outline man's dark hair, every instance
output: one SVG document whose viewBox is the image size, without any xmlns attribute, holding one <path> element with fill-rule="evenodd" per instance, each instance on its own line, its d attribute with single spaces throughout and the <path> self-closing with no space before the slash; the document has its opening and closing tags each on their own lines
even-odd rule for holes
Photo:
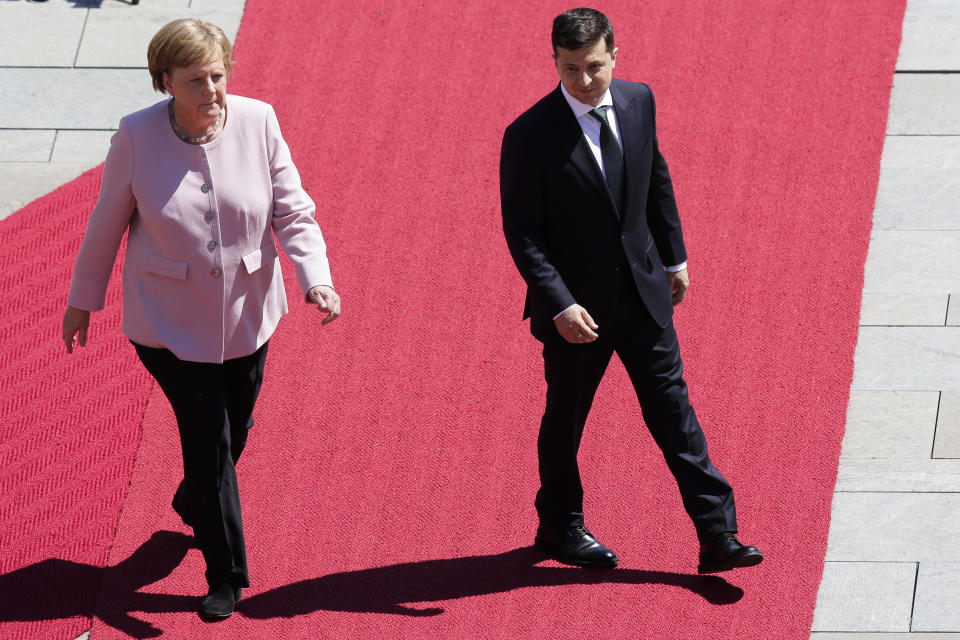
<svg viewBox="0 0 960 640">
<path fill-rule="evenodd" d="M 607 17 L 602 13 L 594 9 L 581 7 L 569 10 L 559 15 L 554 19 L 551 39 L 555 57 L 559 48 L 575 50 L 585 47 L 592 47 L 602 38 L 605 42 L 607 50 L 612 54 L 614 47 L 614 38 L 612 25 Z"/>
</svg>

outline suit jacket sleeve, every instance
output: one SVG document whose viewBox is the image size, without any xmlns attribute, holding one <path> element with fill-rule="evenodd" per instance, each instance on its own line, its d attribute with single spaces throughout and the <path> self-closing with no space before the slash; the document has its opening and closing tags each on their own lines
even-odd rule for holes
<svg viewBox="0 0 960 640">
<path fill-rule="evenodd" d="M 272 227 L 280 245 L 293 264 L 300 289 L 306 300 L 306 293 L 313 287 L 320 285 L 333 285 L 324 239 L 315 217 L 316 205 L 302 187 L 300 176 L 293 162 L 289 149 L 282 136 L 275 111 L 270 106 L 266 122 L 266 134 L 274 201 Z"/>
<path fill-rule="evenodd" d="M 518 269 L 527 284 L 534 303 L 551 318 L 576 302 L 550 258 L 547 248 L 544 223 L 545 217 L 543 191 L 544 187 L 540 172 L 540 165 L 533 151 L 536 145 L 527 132 L 514 123 L 506 129 L 502 143 L 500 165 L 501 207 L 504 234 L 511 254 Z"/>
<path fill-rule="evenodd" d="M 109 280 L 121 241 L 136 208 L 136 203 L 132 188 L 133 158 L 133 144 L 125 121 L 121 120 L 118 130 L 111 139 L 111 144 L 106 157 L 98 200 L 90 216 L 84 238 L 76 260 L 68 298 L 68 304 L 87 311 L 98 311 L 104 308 Z"/>
<path fill-rule="evenodd" d="M 654 123 L 652 165 L 646 212 L 648 224 L 659 254 L 664 265 L 677 265 L 687 260 L 687 256 L 672 182 L 666 162 L 660 151 L 656 131 L 656 118 L 653 94 L 650 92 L 651 111 Z"/>
</svg>

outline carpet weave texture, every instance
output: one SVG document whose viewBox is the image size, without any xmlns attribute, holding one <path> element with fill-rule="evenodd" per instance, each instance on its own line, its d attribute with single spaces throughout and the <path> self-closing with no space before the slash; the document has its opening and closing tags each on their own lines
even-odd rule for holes
<svg viewBox="0 0 960 640">
<path fill-rule="evenodd" d="M 539 348 L 520 319 L 524 290 L 501 237 L 497 170 L 502 129 L 558 83 L 549 45 L 550 20 L 563 8 L 545 0 L 412 3 L 357 0 L 247 0 L 229 91 L 273 103 L 324 232 L 345 313 L 335 324 L 320 328 L 321 315 L 299 301 L 290 265 L 284 261 L 292 310 L 273 337 L 255 426 L 238 469 L 252 584 L 234 617 L 213 627 L 197 620 L 203 560 L 168 505 L 181 473 L 173 413 L 119 332 L 119 277 L 112 280 L 107 309 L 95 315 L 90 347 L 68 357 L 59 339 L 59 323 L 71 267 L 100 178 L 98 168 L 0 222 L 0 276 L 6 296 L 0 327 L 0 637 L 71 639 L 93 624 L 92 638 L 637 638 L 655 640 L 807 640 L 822 568 L 856 341 L 863 270 L 905 0 L 610 1 L 602 7 L 616 27 L 617 77 L 649 83 L 656 96 L 660 145 L 671 167 L 690 255 L 691 291 L 675 314 L 692 398 L 711 445 L 711 457 L 735 488 L 743 540 L 766 551 L 762 566 L 718 576 L 696 576 L 696 540 L 671 477 L 645 428 L 624 370 L 614 362 L 601 386 L 581 447 L 588 527 L 623 560 L 614 571 L 584 571 L 546 561 L 530 547 L 535 529 L 536 435 L 545 392 Z M 54 589 L 56 605 L 38 606 L 38 595 Z"/>
</svg>

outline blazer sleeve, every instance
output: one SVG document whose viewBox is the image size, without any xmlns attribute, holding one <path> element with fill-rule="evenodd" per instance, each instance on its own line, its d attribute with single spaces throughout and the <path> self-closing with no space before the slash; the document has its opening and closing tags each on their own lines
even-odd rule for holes
<svg viewBox="0 0 960 640">
<path fill-rule="evenodd" d="M 538 162 L 531 152 L 533 146 L 515 123 L 506 129 L 502 142 L 500 164 L 501 207 L 503 229 L 508 248 L 521 275 L 527 284 L 536 306 L 552 318 L 576 302 L 555 265 L 551 262 L 545 235 L 545 205 L 543 195 L 543 185 Z"/>
<path fill-rule="evenodd" d="M 316 206 L 303 188 L 299 174 L 293 162 L 290 151 L 281 134 L 279 123 L 273 108 L 269 107 L 266 122 L 266 137 L 273 192 L 272 228 L 283 250 L 293 263 L 298 283 L 305 300 L 307 292 L 314 286 L 323 285 L 333 286 L 332 278 L 324 239 L 315 217 Z"/>
<path fill-rule="evenodd" d="M 680 264 L 688 259 L 683 238 L 681 224 L 672 183 L 667 164 L 660 150 L 656 130 L 656 119 L 654 98 L 651 90 L 649 94 L 653 122 L 652 163 L 650 184 L 648 193 L 646 215 L 650 230 L 663 264 L 668 266 Z"/>
<path fill-rule="evenodd" d="M 103 310 L 109 280 L 123 235 L 129 225 L 136 207 L 132 186 L 134 156 L 132 139 L 126 120 L 121 120 L 118 130 L 113 136 L 105 161 L 98 200 L 90 216 L 85 234 L 75 264 L 67 302 L 70 306 L 89 311 Z"/>
</svg>

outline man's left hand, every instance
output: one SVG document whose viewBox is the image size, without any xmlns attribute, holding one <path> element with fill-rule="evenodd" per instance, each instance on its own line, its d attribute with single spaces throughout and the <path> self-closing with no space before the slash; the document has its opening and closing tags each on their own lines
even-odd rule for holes
<svg viewBox="0 0 960 640">
<path fill-rule="evenodd" d="M 317 308 L 322 312 L 327 312 L 328 314 L 323 320 L 321 324 L 324 325 L 334 321 L 340 315 L 341 305 L 340 298 L 333 288 L 327 285 L 318 285 L 310 289 L 307 294 L 308 300 L 317 304 Z"/>
<path fill-rule="evenodd" d="M 687 269 L 675 272 L 668 272 L 666 273 L 673 304 L 675 306 L 684 300 L 687 291 L 689 287 L 689 277 Z"/>
</svg>

